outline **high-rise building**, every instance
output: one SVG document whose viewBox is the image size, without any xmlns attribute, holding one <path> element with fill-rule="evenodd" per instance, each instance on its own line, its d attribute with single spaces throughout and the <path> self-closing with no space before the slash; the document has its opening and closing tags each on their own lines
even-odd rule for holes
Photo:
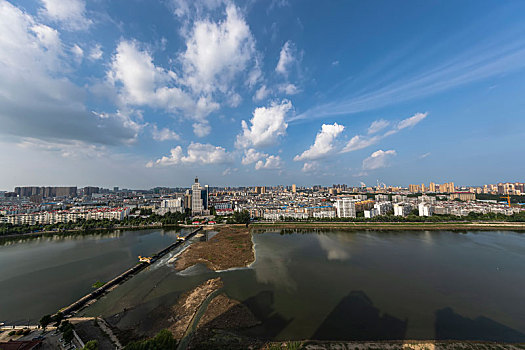
<svg viewBox="0 0 525 350">
<path fill-rule="evenodd" d="M 198 178 L 195 178 L 195 182 L 192 186 L 191 201 L 192 215 L 206 215 L 208 208 L 208 185 L 203 186 L 202 187 L 198 181 Z"/>
<path fill-rule="evenodd" d="M 436 187 L 435 183 L 431 182 L 430 181 L 429 187 L 429 191 L 432 192 L 436 192 Z"/>
<path fill-rule="evenodd" d="M 292 193 L 296 193 L 297 190 L 296 185 L 297 184 L 292 184 Z"/>
<path fill-rule="evenodd" d="M 356 218 L 356 205 L 355 207 L 356 200 L 349 198 L 340 198 L 342 199 L 337 199 L 334 204 L 334 206 L 336 209 L 337 215 L 339 218 L 352 217 Z"/>
</svg>

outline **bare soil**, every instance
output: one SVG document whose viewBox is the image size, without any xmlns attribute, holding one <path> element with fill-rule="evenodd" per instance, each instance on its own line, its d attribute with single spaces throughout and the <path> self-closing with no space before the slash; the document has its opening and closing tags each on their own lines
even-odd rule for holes
<svg viewBox="0 0 525 350">
<path fill-rule="evenodd" d="M 175 306 L 172 307 L 173 317 L 173 322 L 168 329 L 171 331 L 176 339 L 181 339 L 184 335 L 196 313 L 203 302 L 207 299 L 209 295 L 223 286 L 223 284 L 220 278 L 216 278 L 208 280 L 187 293 L 183 294 Z"/>
<path fill-rule="evenodd" d="M 255 260 L 255 256 L 249 228 L 242 226 L 237 226 L 229 225 L 227 226 L 218 227 L 218 233 L 207 242 L 195 242 L 179 256 L 175 264 L 176 270 L 183 270 L 198 263 L 204 264 L 209 268 L 215 271 L 238 267 L 243 267 L 247 266 Z"/>
</svg>

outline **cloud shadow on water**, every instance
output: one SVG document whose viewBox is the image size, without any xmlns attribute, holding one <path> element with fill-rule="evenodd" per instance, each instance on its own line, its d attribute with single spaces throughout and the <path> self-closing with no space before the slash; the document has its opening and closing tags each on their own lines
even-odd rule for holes
<svg viewBox="0 0 525 350">
<path fill-rule="evenodd" d="M 407 320 L 401 320 L 388 314 L 381 314 L 380 310 L 374 306 L 372 302 L 364 292 L 360 291 L 353 291 L 343 298 L 322 323 L 312 336 L 312 339 L 321 340 L 356 340 L 360 341 L 369 340 L 400 340 L 405 339 L 407 324 Z"/>
<path fill-rule="evenodd" d="M 454 312 L 452 308 L 445 308 L 435 311 L 435 338 L 441 340 L 474 340 L 483 341 L 506 342 L 525 342 L 525 334 L 504 325 L 486 317 L 482 316 L 471 319 L 460 315 Z"/>
</svg>

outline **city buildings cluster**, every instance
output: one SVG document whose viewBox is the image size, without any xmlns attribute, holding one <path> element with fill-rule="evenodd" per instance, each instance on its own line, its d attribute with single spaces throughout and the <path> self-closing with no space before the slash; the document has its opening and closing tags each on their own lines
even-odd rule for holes
<svg viewBox="0 0 525 350">
<path fill-rule="evenodd" d="M 123 220 L 134 208 L 138 215 L 145 211 L 161 215 L 171 212 L 189 212 L 192 216 L 229 215 L 237 211 L 247 210 L 252 218 L 275 221 L 286 219 L 326 219 L 363 217 L 368 218 L 385 215 L 406 216 L 413 213 L 421 216 L 446 215 L 466 216 L 471 212 L 484 214 L 491 213 L 510 215 L 523 210 L 522 206 L 510 206 L 499 198 L 499 194 L 523 194 L 523 183 L 504 183 L 474 187 L 457 187 L 452 183 L 423 185 L 411 185 L 407 188 L 391 187 L 382 184 L 372 187 L 352 187 L 345 185 L 299 187 L 294 184 L 290 186 L 270 186 L 211 188 L 207 185 L 202 185 L 196 177 L 190 188 L 155 188 L 151 190 L 128 190 L 115 187 L 111 190 L 95 187 L 16 187 L 13 192 L 0 192 L 0 223 L 23 224 L 50 224 L 75 221 L 80 219 L 91 220 L 108 219 Z M 496 194 L 497 199 L 487 200 L 476 198 L 486 190 L 491 194 Z"/>
</svg>

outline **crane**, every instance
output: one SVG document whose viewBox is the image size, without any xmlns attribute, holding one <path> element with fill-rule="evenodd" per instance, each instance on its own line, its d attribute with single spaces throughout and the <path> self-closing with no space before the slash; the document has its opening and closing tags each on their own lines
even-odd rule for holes
<svg viewBox="0 0 525 350">
<path fill-rule="evenodd" d="M 499 198 L 506 199 L 508 203 L 508 207 L 511 207 L 511 202 L 510 195 L 508 194 L 505 196 L 503 196 Z"/>
</svg>

